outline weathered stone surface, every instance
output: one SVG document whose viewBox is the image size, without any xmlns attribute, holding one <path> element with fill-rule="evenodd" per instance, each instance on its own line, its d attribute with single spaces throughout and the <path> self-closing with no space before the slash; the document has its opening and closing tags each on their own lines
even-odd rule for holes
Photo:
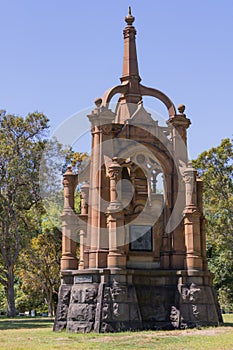
<svg viewBox="0 0 233 350">
<path fill-rule="evenodd" d="M 189 285 L 182 285 L 179 289 L 181 290 L 179 302 L 180 320 L 180 327 L 191 327 L 213 325 L 218 325 L 222 320 L 221 316 L 218 312 L 217 302 L 215 299 L 214 291 L 212 287 L 208 286 L 200 286 L 192 283 Z"/>
<path fill-rule="evenodd" d="M 180 310 L 175 306 L 171 306 L 170 315 L 171 326 L 174 328 L 179 328 L 180 324 Z"/>
<path fill-rule="evenodd" d="M 78 332 L 88 332 L 93 330 L 94 326 L 96 309 L 97 301 L 98 289 L 99 285 L 95 283 L 86 283 L 82 284 L 73 284 L 70 295 L 70 303 L 67 318 L 67 329 L 69 332 L 73 331 Z"/>
<path fill-rule="evenodd" d="M 143 321 L 143 326 L 147 329 L 151 329 L 172 328 L 172 321 L 170 318 L 171 309 L 171 305 L 174 304 L 175 292 L 175 287 L 168 286 L 166 287 L 162 286 L 158 286 L 149 285 L 151 286 L 140 285 L 136 285 L 137 296 L 141 317 Z"/>
<path fill-rule="evenodd" d="M 83 333 L 88 333 L 92 331 L 94 326 L 93 322 L 86 322 L 74 321 L 72 322 L 68 322 L 67 325 L 67 330 L 68 332 Z"/>
<path fill-rule="evenodd" d="M 64 302 L 58 306 L 58 310 L 56 318 L 56 331 L 66 327 L 69 332 L 88 332 L 93 330 L 97 332 L 114 332 L 126 330 L 155 329 L 162 329 L 181 328 L 211 325 L 218 325 L 220 319 L 218 311 L 216 307 L 216 296 L 212 287 L 200 285 L 191 282 L 182 284 L 182 280 L 187 280 L 185 273 L 182 278 L 177 278 L 181 283 L 166 286 L 150 283 L 148 286 L 148 273 L 144 273 L 139 271 L 134 271 L 129 280 L 136 281 L 140 281 L 140 284 L 122 282 L 118 282 L 124 280 L 116 275 L 104 283 L 86 283 L 70 285 L 63 285 L 60 290 L 60 296 Z M 150 280 L 153 281 L 153 274 L 158 282 L 156 272 L 151 272 Z M 174 282 L 174 276 L 170 279 Z M 162 274 L 161 270 L 158 274 Z"/>
<path fill-rule="evenodd" d="M 135 289 L 132 285 L 128 285 L 127 283 L 120 283 L 114 280 L 112 284 L 108 286 L 104 286 L 103 292 L 102 309 L 101 317 L 102 325 L 100 329 L 101 332 L 112 331 L 116 331 L 122 329 L 127 330 L 134 329 L 133 323 L 137 324 L 137 329 L 141 329 L 141 325 L 140 312 L 138 306 L 136 294 Z"/>
<path fill-rule="evenodd" d="M 201 288 L 192 283 L 190 286 L 182 286 L 181 292 L 182 302 L 185 303 L 192 303 L 199 302 L 202 296 L 201 295 Z"/>
<path fill-rule="evenodd" d="M 78 304 L 72 304 L 68 313 L 68 321 L 72 320 L 73 321 L 94 321 L 95 317 L 95 310 L 96 306 L 95 305 L 82 303 L 81 304 L 77 303 Z"/>
<path fill-rule="evenodd" d="M 59 300 L 57 308 L 55 321 L 54 325 L 54 329 L 55 331 L 59 331 L 65 328 L 66 328 L 67 322 L 67 317 L 70 300 L 70 293 L 72 286 L 73 285 L 61 285 L 60 289 L 59 290 L 59 296 L 58 300 Z"/>
<path fill-rule="evenodd" d="M 71 303 L 96 303 L 96 300 L 98 292 L 98 284 L 87 284 L 83 283 L 85 284 L 75 285 L 73 286 L 71 292 Z"/>
</svg>

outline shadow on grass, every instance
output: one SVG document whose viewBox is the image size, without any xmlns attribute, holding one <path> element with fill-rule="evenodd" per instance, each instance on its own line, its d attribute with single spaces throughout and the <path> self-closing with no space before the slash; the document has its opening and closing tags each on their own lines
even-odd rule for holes
<svg viewBox="0 0 233 350">
<path fill-rule="evenodd" d="M 54 320 L 53 318 L 15 318 L 11 319 L 7 318 L 0 318 L 0 330 L 23 329 L 49 328 L 50 327 L 52 332 Z M 232 317 L 228 320 L 228 319 L 219 327 L 233 327 Z"/>
<path fill-rule="evenodd" d="M 48 328 L 50 325 L 52 330 L 54 320 L 50 318 L 44 319 L 39 318 L 39 319 L 21 319 L 15 318 L 11 319 L 7 318 L 9 319 L 0 319 L 0 330 L 17 329 L 24 329 L 43 328 Z"/>
<path fill-rule="evenodd" d="M 224 322 L 222 326 L 225 327 L 233 327 L 233 323 L 231 322 Z"/>
</svg>

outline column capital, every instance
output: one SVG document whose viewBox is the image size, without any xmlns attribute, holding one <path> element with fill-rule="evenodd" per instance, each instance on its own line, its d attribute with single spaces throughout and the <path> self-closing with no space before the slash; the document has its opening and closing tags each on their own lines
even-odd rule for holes
<svg viewBox="0 0 233 350">
<path fill-rule="evenodd" d="M 193 169 L 192 163 L 193 162 L 189 161 L 186 168 L 184 169 L 183 174 L 183 178 L 185 183 L 193 183 L 196 179 L 197 175 L 197 171 L 194 167 Z"/>
<path fill-rule="evenodd" d="M 99 104 L 100 100 L 102 104 L 102 99 L 97 99 L 96 106 L 96 108 L 88 115 L 87 116 L 93 128 L 94 127 L 96 126 L 99 127 L 103 125 L 110 124 L 114 121 L 116 114 L 106 107 Z"/>
<path fill-rule="evenodd" d="M 115 157 L 113 158 L 112 159 L 112 163 L 109 165 L 108 170 L 108 174 L 110 179 L 113 180 L 118 181 L 120 177 L 122 169 L 121 165 L 118 163 L 118 159 L 119 158 Z"/>
<path fill-rule="evenodd" d="M 185 109 L 185 105 L 181 104 L 178 106 L 178 110 L 180 113 L 170 117 L 167 123 L 170 125 L 174 126 L 175 128 L 179 130 L 180 128 L 186 130 L 191 124 L 190 118 L 189 120 L 184 113 Z"/>
</svg>

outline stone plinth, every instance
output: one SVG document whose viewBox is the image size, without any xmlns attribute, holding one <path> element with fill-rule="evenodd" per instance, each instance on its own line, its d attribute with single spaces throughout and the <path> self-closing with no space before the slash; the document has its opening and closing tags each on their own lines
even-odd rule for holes
<svg viewBox="0 0 233 350">
<path fill-rule="evenodd" d="M 216 308 L 216 296 L 212 286 L 212 277 L 209 272 L 187 271 L 142 271 L 132 270 L 126 271 L 106 269 L 99 270 L 73 271 L 69 279 L 64 274 L 64 283 L 61 287 L 57 314 L 54 329 L 59 330 L 66 328 L 68 332 L 114 332 L 132 330 L 149 330 L 182 328 L 200 326 L 217 326 L 222 321 L 220 310 Z M 73 279 L 73 284 L 65 284 L 71 282 Z"/>
</svg>

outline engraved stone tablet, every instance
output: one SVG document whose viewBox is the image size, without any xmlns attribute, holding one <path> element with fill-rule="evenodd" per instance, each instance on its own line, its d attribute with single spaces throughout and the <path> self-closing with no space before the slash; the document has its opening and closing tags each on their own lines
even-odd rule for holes
<svg viewBox="0 0 233 350">
<path fill-rule="evenodd" d="M 93 281 L 92 275 L 81 275 L 79 276 L 74 276 L 74 284 L 88 283 L 92 283 Z"/>
<path fill-rule="evenodd" d="M 130 228 L 130 250 L 133 251 L 152 251 L 152 228 L 151 226 L 143 225 L 131 225 Z"/>
</svg>

